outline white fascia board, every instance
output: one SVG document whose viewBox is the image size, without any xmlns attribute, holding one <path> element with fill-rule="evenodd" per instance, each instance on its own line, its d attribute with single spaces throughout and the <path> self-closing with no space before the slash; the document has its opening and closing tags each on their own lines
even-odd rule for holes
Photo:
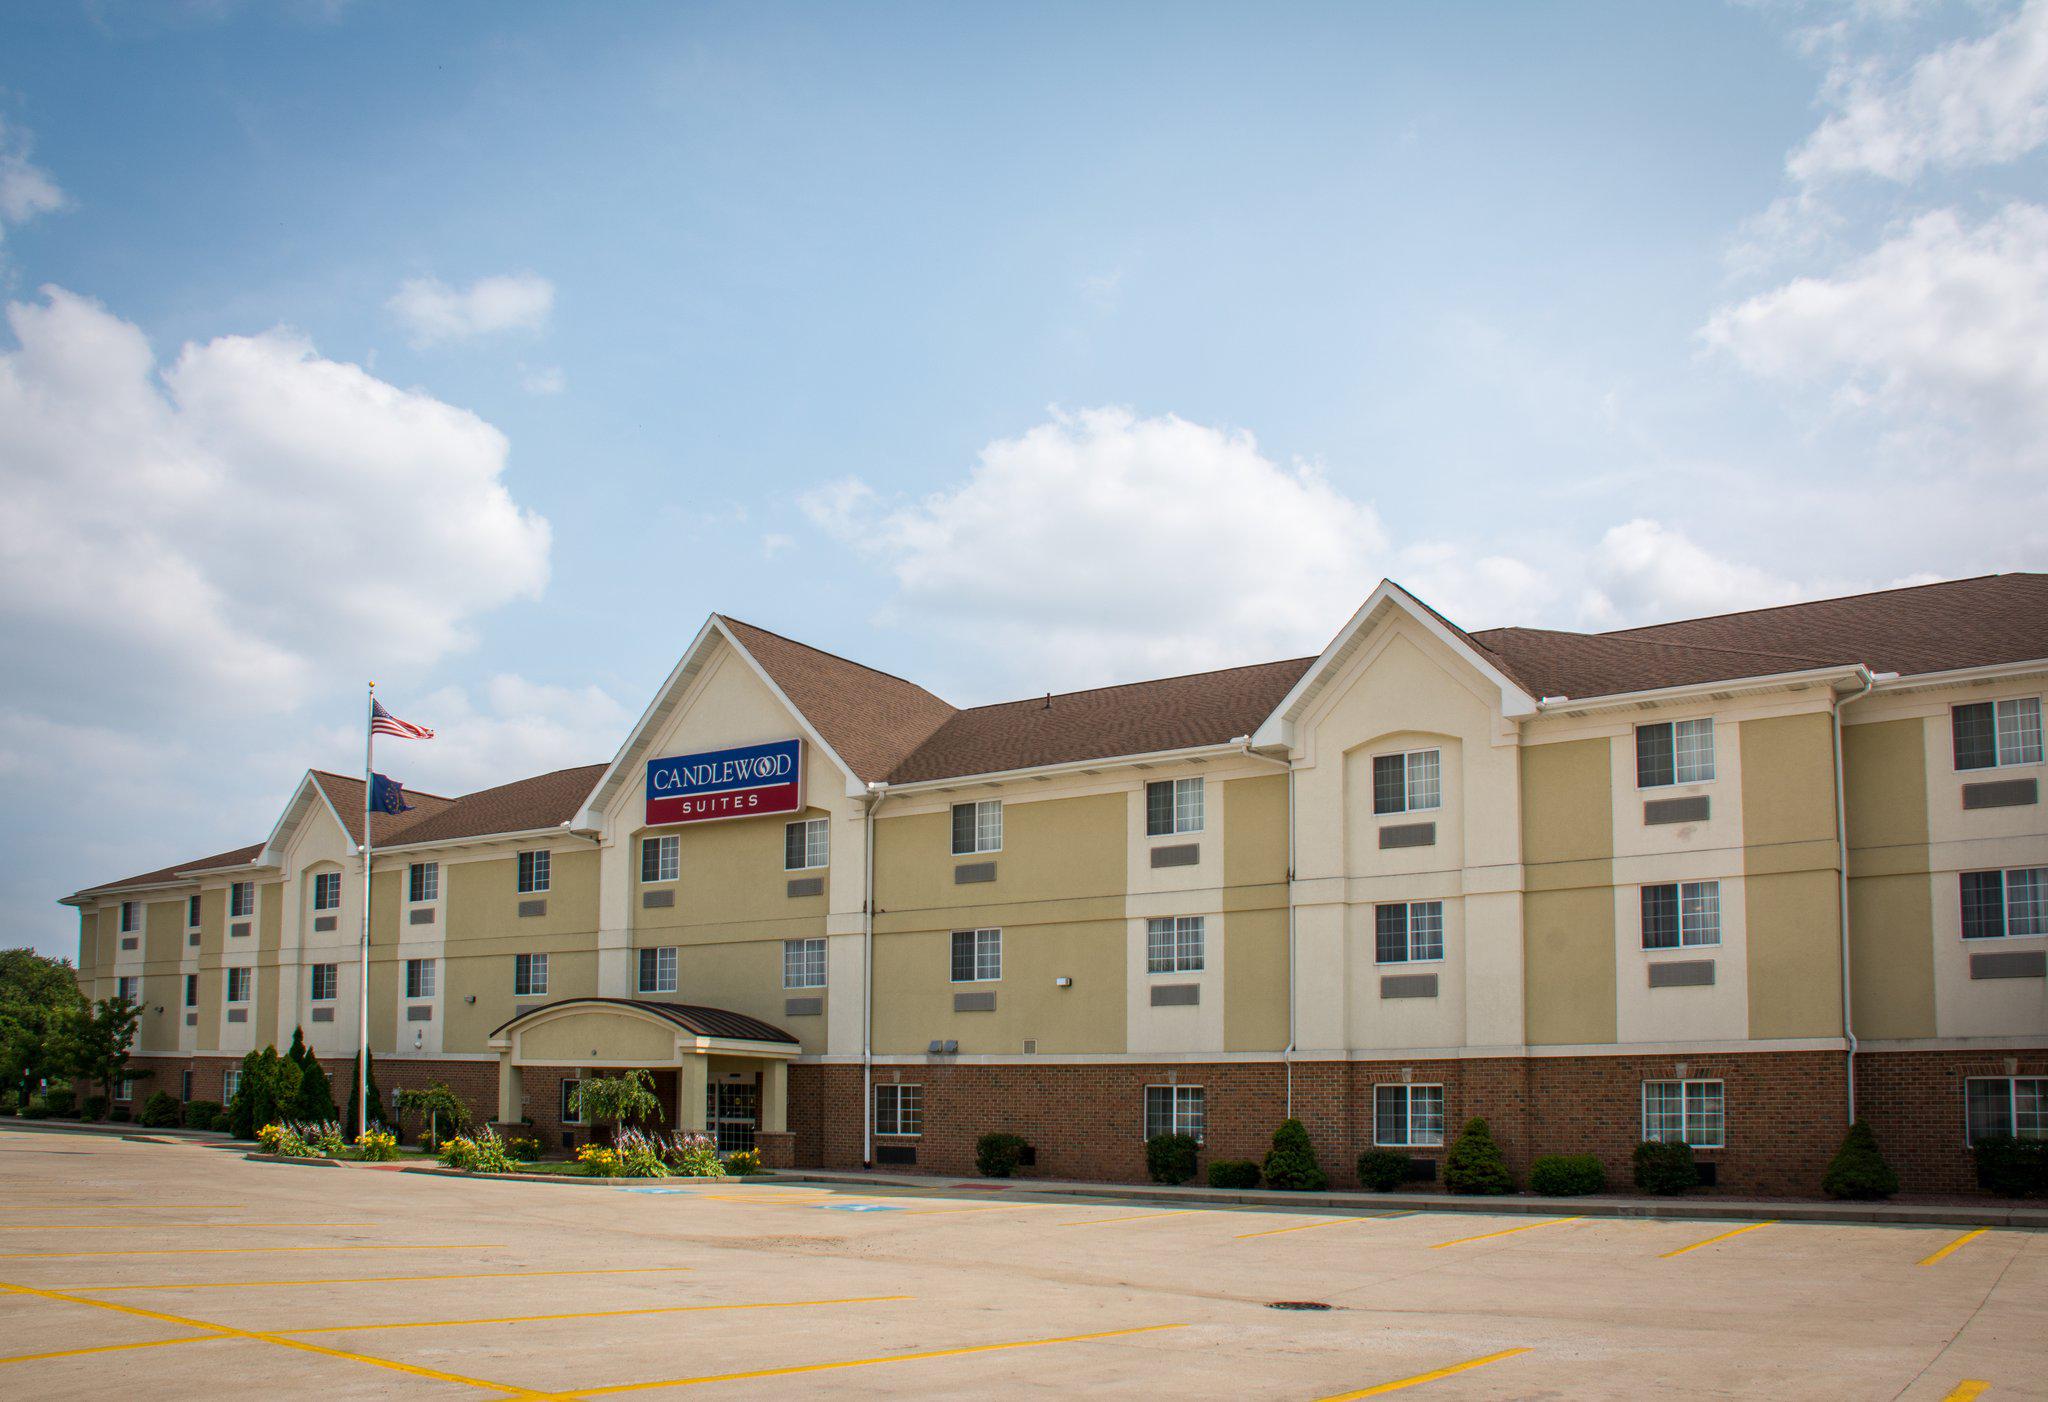
<svg viewBox="0 0 2048 1402">
<path fill-rule="evenodd" d="M 306 794 L 309 788 L 318 796 L 321 805 L 336 824 L 345 844 L 352 850 L 358 850 L 331 799 L 312 771 L 308 769 L 251 865 L 281 867 L 284 847 L 289 833 L 311 803 Z"/>
<path fill-rule="evenodd" d="M 708 617 L 629 733 L 612 760 L 578 810 L 571 826 L 594 831 L 602 826 L 598 810 L 600 799 L 607 795 L 626 762 L 644 742 L 649 730 L 666 714 L 671 696 L 702 667 L 704 652 L 713 636 L 726 636 L 714 613 Z"/>
<path fill-rule="evenodd" d="M 1217 744 L 1061 762 L 1047 765 L 961 775 L 885 785 L 887 793 L 892 796 L 1000 783 L 1102 769 L 1173 762 L 1178 760 L 1235 755 L 1245 752 L 1245 745 L 1237 740 Z"/>
<path fill-rule="evenodd" d="M 1538 710 L 1538 701 L 1445 624 L 1413 595 L 1390 579 L 1383 580 L 1252 735 L 1252 749 L 1291 747 L 1293 742 L 1293 715 L 1325 682 L 1336 661 L 1369 626 L 1383 604 L 1398 609 L 1472 667 L 1498 690 L 1502 715 L 1511 719 L 1532 715 Z"/>
<path fill-rule="evenodd" d="M 1937 672 L 1896 675 L 1879 675 L 1874 690 L 1898 693 L 1949 686 L 1988 682 L 2048 672 L 2048 658 L 2016 662 L 1995 664 Z"/>
<path fill-rule="evenodd" d="M 1539 703 L 1539 709 L 1545 716 L 1587 714 L 1604 711 L 1636 709 L 1703 696 L 1734 694 L 1792 688 L 1815 683 L 1858 680 L 1871 674 L 1862 664 L 1834 664 L 1826 667 L 1726 679 L 1582 698 L 1555 698 Z"/>
<path fill-rule="evenodd" d="M 394 841 L 379 845 L 375 850 L 377 856 L 400 853 L 411 855 L 442 849 L 457 849 L 530 839 L 556 838 L 568 835 L 591 841 L 586 831 L 575 831 L 565 824 L 547 827 L 478 834 L 456 838 L 431 839 L 412 842 Z"/>
</svg>

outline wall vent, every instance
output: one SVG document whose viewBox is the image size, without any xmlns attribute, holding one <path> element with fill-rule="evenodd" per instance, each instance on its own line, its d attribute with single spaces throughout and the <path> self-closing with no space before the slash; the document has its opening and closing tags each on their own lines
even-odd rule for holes
<svg viewBox="0 0 2048 1402">
<path fill-rule="evenodd" d="M 139 949 L 139 938 L 134 936 L 127 936 L 120 939 L 120 948 L 124 951 L 132 951 Z"/>
<path fill-rule="evenodd" d="M 433 1020 L 433 1005 L 412 1005 L 407 1007 L 407 1022 L 427 1022 Z"/>
<path fill-rule="evenodd" d="M 673 908 L 675 903 L 675 892 L 671 889 L 643 891 L 641 895 L 641 905 L 643 909 L 664 909 Z"/>
<path fill-rule="evenodd" d="M 824 882 L 822 877 L 789 878 L 786 889 L 788 896 L 792 898 L 818 896 L 823 894 Z"/>
<path fill-rule="evenodd" d="M 2038 978 L 2048 977 L 2048 951 L 2033 950 L 2029 951 L 2004 951 L 1972 954 L 1970 960 L 1970 975 L 1973 980 L 1994 979 Z"/>
<path fill-rule="evenodd" d="M 1154 869 L 1193 866 L 1198 864 L 1200 859 L 1200 845 L 1196 842 L 1155 847 L 1151 849 L 1150 864 Z"/>
<path fill-rule="evenodd" d="M 519 917 L 532 917 L 545 915 L 547 911 L 547 901 L 543 899 L 531 899 L 518 901 L 517 913 Z"/>
<path fill-rule="evenodd" d="M 1701 822 L 1709 819 L 1711 810 L 1710 799 L 1706 794 L 1686 797 L 1648 800 L 1643 805 L 1643 820 L 1646 825 L 1668 825 Z"/>
<path fill-rule="evenodd" d="M 201 934 L 195 931 L 188 935 L 188 946 L 195 948 L 199 947 L 201 943 Z"/>
<path fill-rule="evenodd" d="M 997 996 L 994 991 L 956 992 L 953 999 L 953 1009 L 956 1013 L 963 1012 L 992 1012 L 996 1010 Z"/>
<path fill-rule="evenodd" d="M 436 911 L 430 907 L 414 909 L 409 912 L 408 918 L 410 925 L 430 925 L 436 922 Z"/>
<path fill-rule="evenodd" d="M 1434 821 L 1384 826 L 1379 829 L 1379 846 L 1382 850 L 1431 846 L 1436 843 L 1436 826 Z"/>
<path fill-rule="evenodd" d="M 823 1001 L 822 997 L 810 996 L 808 997 L 789 997 L 785 999 L 785 1016 L 794 1017 L 806 1017 L 823 1015 Z"/>
<path fill-rule="evenodd" d="M 1713 986 L 1716 981 L 1715 960 L 1680 960 L 1676 961 L 1653 961 L 1647 965 L 1647 981 L 1649 988 Z"/>
<path fill-rule="evenodd" d="M 915 1165 L 917 1161 L 917 1147 L 913 1144 L 876 1144 L 875 1149 L 875 1162 L 879 1165 L 902 1166 Z"/>
<path fill-rule="evenodd" d="M 1192 983 L 1180 984 L 1165 984 L 1151 986 L 1150 1003 L 1152 1007 L 1191 1006 L 1198 1005 L 1200 1000 L 1200 985 Z"/>
<path fill-rule="evenodd" d="M 321 915 L 315 917 L 313 924 L 315 932 L 323 933 L 332 932 L 337 929 L 338 919 L 335 915 Z"/>
<path fill-rule="evenodd" d="M 2038 801 L 2038 781 L 2032 777 L 2005 781 L 1966 783 L 1962 789 L 1962 807 L 1966 810 L 2035 805 Z"/>
<path fill-rule="evenodd" d="M 247 937 L 251 932 L 251 925 L 247 921 L 230 924 L 229 931 L 231 937 Z"/>
<path fill-rule="evenodd" d="M 189 1010 L 185 1015 L 185 1025 L 189 1027 L 196 1027 L 198 1022 L 198 1013 Z"/>
<path fill-rule="evenodd" d="M 1393 975 L 1382 976 L 1380 980 L 1380 996 L 1384 999 L 1432 998 L 1438 997 L 1438 974 Z"/>
<path fill-rule="evenodd" d="M 246 1023 L 248 1019 L 248 1010 L 244 1008 L 232 1008 L 227 1011 L 226 1017 L 227 1023 Z"/>
<path fill-rule="evenodd" d="M 992 882 L 996 880 L 997 865 L 994 861 L 959 864 L 954 869 L 954 884 L 972 884 Z"/>
<path fill-rule="evenodd" d="M 1022 1043 L 1022 1053 L 1028 1055 L 1035 1054 L 1037 1050 L 1037 1043 L 1036 1039 L 1024 1039 Z"/>
<path fill-rule="evenodd" d="M 326 1006 L 321 1006 L 312 1008 L 310 1016 L 313 1023 L 332 1023 L 335 1019 L 335 1008 Z"/>
</svg>

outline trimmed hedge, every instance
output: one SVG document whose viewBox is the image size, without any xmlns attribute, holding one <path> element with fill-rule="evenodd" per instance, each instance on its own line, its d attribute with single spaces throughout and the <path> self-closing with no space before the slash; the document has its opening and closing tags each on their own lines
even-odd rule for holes
<svg viewBox="0 0 2048 1402">
<path fill-rule="evenodd" d="M 1973 1150 L 1980 1187 L 1997 1196 L 2010 1197 L 2048 1196 L 2048 1140 L 2024 1140 L 2003 1136 L 1979 1140 Z"/>
<path fill-rule="evenodd" d="M 1263 1173 L 1269 1187 L 1281 1190 L 1304 1191 L 1324 1191 L 1328 1185 L 1327 1175 L 1320 1167 L 1308 1135 L 1301 1121 L 1289 1118 L 1275 1131 L 1272 1147 L 1263 1163 Z"/>
<path fill-rule="evenodd" d="M 1446 1189 L 1453 1194 L 1470 1195 L 1499 1195 L 1514 1191 L 1514 1182 L 1506 1163 L 1504 1154 L 1492 1137 L 1487 1122 L 1481 1117 L 1468 1121 L 1446 1156 L 1443 1176 Z"/>
<path fill-rule="evenodd" d="M 1391 1192 L 1406 1182 L 1409 1174 L 1409 1156 L 1399 1151 L 1374 1148 L 1359 1154 L 1356 1165 L 1357 1176 L 1362 1186 L 1376 1192 Z"/>
<path fill-rule="evenodd" d="M 1592 1155 L 1553 1155 L 1539 1158 L 1531 1165 L 1530 1188 L 1533 1193 L 1544 1196 L 1575 1196 L 1599 1193 L 1606 1187 L 1604 1168 L 1599 1159 Z"/>
<path fill-rule="evenodd" d="M 94 1093 L 85 1097 L 80 1107 L 80 1117 L 85 1120 L 95 1122 L 103 1120 L 107 1117 L 110 1104 L 109 1098 L 103 1094 Z"/>
<path fill-rule="evenodd" d="M 1899 1177 L 1884 1159 L 1874 1133 L 1865 1121 L 1857 1120 L 1850 1125 L 1843 1142 L 1825 1172 L 1822 1182 L 1823 1190 L 1833 1198 L 1849 1200 L 1879 1200 L 1891 1197 L 1899 1188 Z"/>
<path fill-rule="evenodd" d="M 976 1148 L 976 1162 L 978 1171 L 983 1177 L 1006 1178 L 1013 1176 L 1029 1144 L 1023 1137 L 1008 1132 L 990 1132 L 979 1137 Z"/>
<path fill-rule="evenodd" d="M 1207 1182 L 1210 1187 L 1221 1189 L 1250 1189 L 1258 1187 L 1262 1177 L 1259 1163 L 1248 1160 L 1217 1160 L 1210 1163 L 1207 1170 Z"/>
<path fill-rule="evenodd" d="M 1700 1185 L 1692 1146 L 1678 1141 L 1645 1141 L 1638 1144 L 1633 1154 L 1633 1174 L 1636 1187 L 1643 1191 L 1660 1195 L 1679 1195 Z"/>
<path fill-rule="evenodd" d="M 223 1113 L 224 1107 L 217 1101 L 195 1099 L 185 1104 L 183 1111 L 183 1124 L 187 1129 L 210 1130 L 214 1128 L 216 1119 Z"/>
<path fill-rule="evenodd" d="M 139 1118 L 142 1125 L 148 1127 L 179 1127 L 183 1120 L 183 1106 L 175 1097 L 164 1091 L 157 1091 L 148 1096 Z"/>
<path fill-rule="evenodd" d="M 1147 1169 L 1152 1181 L 1164 1184 L 1184 1184 L 1195 1175 L 1198 1146 L 1193 1136 L 1177 1133 L 1156 1135 L 1145 1142 Z"/>
</svg>

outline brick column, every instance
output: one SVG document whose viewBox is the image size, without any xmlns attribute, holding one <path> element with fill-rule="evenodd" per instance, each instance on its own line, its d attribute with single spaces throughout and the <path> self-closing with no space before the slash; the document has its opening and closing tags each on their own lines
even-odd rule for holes
<svg viewBox="0 0 2048 1402">
<path fill-rule="evenodd" d="M 789 1132 L 763 1131 L 756 1133 L 756 1148 L 761 1157 L 763 1167 L 771 1169 L 792 1169 L 796 1167 L 795 1154 L 795 1135 Z"/>
</svg>

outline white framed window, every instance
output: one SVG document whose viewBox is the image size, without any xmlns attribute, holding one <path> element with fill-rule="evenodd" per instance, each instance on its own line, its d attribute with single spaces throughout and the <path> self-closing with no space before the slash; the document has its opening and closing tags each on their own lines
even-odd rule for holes
<svg viewBox="0 0 2048 1402">
<path fill-rule="evenodd" d="M 1652 950 L 1713 946 L 1721 944 L 1719 881 L 1652 884 L 1641 887 L 1641 949 Z"/>
<path fill-rule="evenodd" d="M 820 988 L 827 987 L 827 942 L 823 937 L 783 940 L 783 984 L 786 989 Z"/>
<path fill-rule="evenodd" d="M 1003 843 L 1003 809 L 1001 800 L 983 800 L 952 805 L 952 854 L 965 855 L 1000 851 Z"/>
<path fill-rule="evenodd" d="M 437 961 L 432 958 L 415 958 L 405 960 L 406 994 L 407 999 L 430 999 L 436 996 L 437 980 Z"/>
<path fill-rule="evenodd" d="M 1416 901 L 1375 905 L 1375 961 L 1380 964 L 1440 961 L 1443 957 L 1443 903 L 1439 901 Z"/>
<path fill-rule="evenodd" d="M 197 930 L 201 924 L 201 897 L 197 894 L 191 894 L 187 900 L 186 922 L 188 930 Z"/>
<path fill-rule="evenodd" d="M 1185 1134 L 1200 1142 L 1205 1136 L 1205 1091 L 1202 1086 L 1152 1085 L 1144 1088 L 1143 1137 L 1148 1140 L 1163 1134 Z"/>
<path fill-rule="evenodd" d="M 1205 795 L 1203 778 L 1194 777 L 1149 782 L 1146 786 L 1147 836 L 1155 836 L 1202 832 L 1205 820 Z"/>
<path fill-rule="evenodd" d="M 2017 938 L 2048 935 L 2048 868 L 2037 867 L 1959 873 L 1963 935 L 1964 939 Z"/>
<path fill-rule="evenodd" d="M 198 1007 L 199 983 L 199 975 L 195 973 L 189 973 L 184 976 L 184 987 L 183 1006 L 189 1009 Z"/>
<path fill-rule="evenodd" d="M 951 932 L 950 982 L 998 981 L 1001 977 L 1001 930 L 992 928 Z"/>
<path fill-rule="evenodd" d="M 115 1101 L 132 1101 L 134 1097 L 134 1090 L 135 1082 L 133 1077 L 123 1076 L 117 1081 L 116 1088 Z"/>
<path fill-rule="evenodd" d="M 545 996 L 548 991 L 548 955 L 544 953 L 534 954 L 519 954 L 515 956 L 514 996 Z"/>
<path fill-rule="evenodd" d="M 231 1066 L 223 1069 L 222 1078 L 222 1089 L 223 1101 L 231 1101 L 238 1091 L 242 1075 L 240 1066 Z"/>
<path fill-rule="evenodd" d="M 581 1083 L 580 1079 L 566 1078 L 560 1083 L 560 1095 L 559 1118 L 564 1125 L 582 1124 L 579 1104 L 576 1092 Z"/>
<path fill-rule="evenodd" d="M 551 870 L 551 853 L 545 849 L 519 852 L 517 860 L 517 891 L 522 894 L 543 893 L 549 890 Z"/>
<path fill-rule="evenodd" d="M 2041 698 L 2029 697 L 1958 705 L 1952 708 L 1952 737 L 1955 768 L 1959 771 L 2040 763 L 2043 757 Z"/>
<path fill-rule="evenodd" d="M 317 963 L 310 966 L 310 1000 L 315 1001 L 332 1001 L 338 996 L 338 965 L 334 963 Z"/>
<path fill-rule="evenodd" d="M 123 976 L 117 979 L 116 997 L 131 1004 L 140 1003 L 141 979 L 135 976 Z"/>
<path fill-rule="evenodd" d="M 1430 749 L 1375 756 L 1373 760 L 1373 811 L 1377 815 L 1433 810 L 1441 808 L 1441 755 L 1439 749 Z"/>
<path fill-rule="evenodd" d="M 438 899 L 439 879 L 439 866 L 437 862 L 416 862 L 408 866 L 408 901 L 414 904 L 429 903 Z"/>
<path fill-rule="evenodd" d="M 1972 1145 L 1983 1139 L 2009 1137 L 2027 1140 L 2048 1140 L 2048 1077 L 1998 1077 L 1990 1078 L 1969 1078 L 1966 1083 L 1966 1139 Z"/>
<path fill-rule="evenodd" d="M 1649 788 L 1705 782 L 1715 779 L 1714 721 L 1709 717 L 1643 725 L 1635 727 L 1638 788 Z"/>
<path fill-rule="evenodd" d="M 678 990 L 678 947 L 654 947 L 638 950 L 638 991 L 642 993 L 672 993 Z"/>
<path fill-rule="evenodd" d="M 875 1133 L 879 1135 L 900 1136 L 919 1136 L 922 1129 L 922 1084 L 897 1084 L 875 1086 Z"/>
<path fill-rule="evenodd" d="M 1202 971 L 1205 966 L 1205 916 L 1180 916 L 1147 919 L 1147 973 L 1177 973 Z"/>
<path fill-rule="evenodd" d="M 313 895 L 313 908 L 317 911 L 337 910 L 341 902 L 341 876 L 339 872 L 317 873 L 314 878 Z"/>
<path fill-rule="evenodd" d="M 674 833 L 644 837 L 641 844 L 641 883 L 657 883 L 675 881 L 679 875 L 679 836 Z"/>
<path fill-rule="evenodd" d="M 248 1001 L 250 993 L 252 970 L 246 967 L 231 967 L 226 970 L 226 1000 L 231 1003 L 240 1003 Z"/>
<path fill-rule="evenodd" d="M 140 903 L 133 901 L 124 901 L 120 903 L 119 920 L 119 930 L 123 933 L 135 932 L 140 926 Z"/>
<path fill-rule="evenodd" d="M 1724 1085 L 1719 1079 L 1645 1081 L 1642 1085 L 1642 1132 L 1645 1141 L 1683 1142 L 1695 1147 L 1716 1148 L 1724 1145 Z"/>
<path fill-rule="evenodd" d="M 829 860 L 829 819 L 819 818 L 791 822 L 785 825 L 785 870 L 803 870 L 827 867 Z"/>
<path fill-rule="evenodd" d="M 229 913 L 232 918 L 239 918 L 251 916 L 255 913 L 255 890 L 253 882 L 233 882 L 230 887 L 229 900 Z"/>
<path fill-rule="evenodd" d="M 1374 1144 L 1383 1147 L 1435 1147 L 1444 1144 L 1444 1087 L 1439 1084 L 1384 1084 L 1375 1086 L 1374 1113 Z"/>
</svg>

